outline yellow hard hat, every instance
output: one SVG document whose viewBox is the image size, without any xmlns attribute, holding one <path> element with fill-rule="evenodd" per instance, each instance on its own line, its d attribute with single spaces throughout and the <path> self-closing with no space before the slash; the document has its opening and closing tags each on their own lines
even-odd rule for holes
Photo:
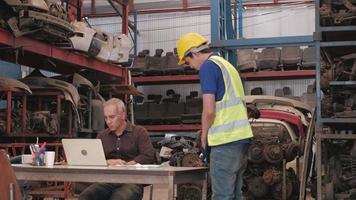
<svg viewBox="0 0 356 200">
<path fill-rule="evenodd" d="M 191 48 L 198 47 L 208 42 L 208 40 L 201 35 L 197 33 L 188 33 L 184 35 L 177 41 L 177 51 L 179 60 L 178 63 L 180 65 L 184 64 L 185 62 L 183 59 L 189 51 Z"/>
</svg>

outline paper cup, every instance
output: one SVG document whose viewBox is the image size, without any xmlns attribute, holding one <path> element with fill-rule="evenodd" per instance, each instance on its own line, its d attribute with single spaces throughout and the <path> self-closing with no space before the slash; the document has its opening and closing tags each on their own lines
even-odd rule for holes
<svg viewBox="0 0 356 200">
<path fill-rule="evenodd" d="M 33 158 L 31 154 L 24 154 L 20 156 L 22 157 L 21 158 L 22 164 L 31 164 L 33 162 Z"/>
<path fill-rule="evenodd" d="M 53 151 L 46 151 L 45 154 L 45 165 L 48 166 L 53 166 L 54 164 L 55 156 L 55 152 Z"/>
</svg>

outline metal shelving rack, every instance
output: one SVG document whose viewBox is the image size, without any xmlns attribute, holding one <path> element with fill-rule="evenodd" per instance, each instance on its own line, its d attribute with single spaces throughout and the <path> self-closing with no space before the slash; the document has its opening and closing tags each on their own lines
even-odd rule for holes
<svg viewBox="0 0 356 200">
<path fill-rule="evenodd" d="M 94 58 L 90 58 L 85 55 L 76 52 L 58 48 L 54 47 L 49 44 L 23 36 L 16 38 L 10 33 L 0 29 L 0 47 L 5 48 L 11 48 L 15 50 L 21 51 L 23 54 L 22 59 L 17 59 L 13 60 L 13 57 L 1 57 L 1 60 L 4 60 L 21 64 L 36 68 L 39 68 L 59 73 L 63 73 L 66 74 L 71 73 L 78 72 L 85 69 L 101 73 L 102 75 L 107 76 L 114 77 L 125 80 L 127 79 L 127 69 L 120 66 L 102 62 Z M 51 64 L 45 65 L 45 61 L 47 61 Z"/>
<path fill-rule="evenodd" d="M 242 39 L 243 35 L 241 30 L 242 26 L 242 14 L 239 14 L 239 25 L 234 27 L 232 17 L 231 4 L 232 0 L 211 0 L 211 47 L 222 49 L 223 52 L 225 52 L 225 57 L 232 63 L 236 63 L 237 60 L 236 55 L 236 49 L 241 48 L 260 48 L 271 47 L 296 46 L 314 46 L 314 35 L 292 36 L 280 37 L 260 38 L 246 39 Z M 244 0 L 234 0 L 235 4 L 241 5 Z M 237 11 L 240 13 L 244 10 L 240 9 Z"/>
<path fill-rule="evenodd" d="M 231 63 L 236 63 L 236 48 L 261 48 L 270 47 L 297 46 L 314 46 L 314 37 L 311 35 L 285 37 L 265 38 L 243 39 L 237 39 L 237 36 L 242 36 L 242 0 L 235 0 L 236 5 L 238 5 L 238 12 L 232 13 L 231 10 L 231 0 L 211 0 L 211 46 L 220 49 L 224 52 L 226 52 L 226 56 Z M 246 73 L 241 73 L 240 75 L 242 79 L 247 81 L 254 80 L 271 80 L 294 79 L 309 79 L 315 77 L 316 71 L 314 70 L 293 70 L 289 71 L 266 71 Z M 136 77 L 132 77 L 132 82 L 137 85 L 153 85 L 185 83 L 198 83 L 199 79 L 198 75 L 176 75 L 174 76 L 158 76 Z M 199 125 L 152 125 L 148 126 L 144 126 L 150 131 L 169 131 L 182 130 L 187 131 L 200 129 Z M 239 17 L 238 23 L 231 18 L 232 14 Z"/>
<path fill-rule="evenodd" d="M 108 82 L 115 82 L 124 84 L 128 84 L 128 69 L 122 66 L 103 62 L 95 58 L 89 57 L 87 55 L 71 50 L 59 48 L 47 43 L 26 36 L 16 37 L 11 33 L 0 28 L 0 47 L 4 53 L 0 54 L 0 60 L 23 65 L 35 68 L 42 69 L 61 74 L 83 73 L 90 77 L 103 83 Z M 67 137 L 73 137 L 71 127 L 72 125 L 70 121 L 70 127 L 67 134 L 51 135 L 39 133 L 23 134 L 12 134 L 8 133 L 2 137 L 17 138 L 40 137 L 52 138 Z M 11 109 L 9 109 L 11 95 L 7 94 L 7 112 L 6 116 L 7 124 L 7 130 L 10 130 L 9 126 L 11 113 Z M 23 127 L 25 122 L 21 122 Z M 24 128 L 22 128 L 22 133 L 24 132 Z"/>
<path fill-rule="evenodd" d="M 338 36 L 342 36 L 341 32 L 350 31 L 354 31 L 356 34 L 356 26 L 321 26 L 320 19 L 320 10 L 321 0 L 316 0 L 315 11 L 315 26 L 316 30 L 315 35 L 317 36 L 315 43 L 317 59 L 316 73 L 317 113 L 315 132 L 317 145 L 316 153 L 317 181 L 317 199 L 323 199 L 323 190 L 324 192 L 322 181 L 323 172 L 323 167 L 325 163 L 322 163 L 322 159 L 325 153 L 324 153 L 322 148 L 323 141 L 328 140 L 341 140 L 339 139 L 348 140 L 356 140 L 356 134 L 334 133 L 327 133 L 322 130 L 326 127 L 338 124 L 343 124 L 347 125 L 356 123 L 356 118 L 322 118 L 321 111 L 321 103 L 322 93 L 320 84 L 321 76 L 321 49 L 327 47 L 335 47 L 352 46 L 356 46 L 356 41 L 330 41 L 323 38 L 323 34 L 332 32 L 337 33 Z M 331 87 L 336 87 L 355 86 L 356 82 L 354 81 L 331 81 L 330 84 Z"/>
<path fill-rule="evenodd" d="M 314 46 L 319 45 L 317 49 L 320 48 L 320 41 L 315 41 L 315 35 L 292 36 L 282 37 L 263 38 L 243 39 L 242 30 L 241 32 L 242 22 L 242 18 L 241 9 L 239 9 L 239 26 L 235 25 L 234 27 L 231 18 L 232 14 L 230 6 L 232 1 L 230 0 L 211 0 L 211 46 L 217 48 L 222 49 L 222 52 L 225 53 L 225 57 L 232 63 L 237 63 L 236 49 L 251 48 L 281 47 L 286 46 Z M 309 71 L 309 76 L 317 77 L 317 83 L 320 78 L 320 62 L 314 72 Z M 275 72 L 276 74 L 280 73 L 280 79 L 296 78 L 293 75 L 283 76 L 283 72 Z M 243 0 L 234 0 L 236 4 L 242 5 Z M 320 94 L 319 92 L 318 102 L 318 106 L 320 111 Z M 318 49 L 316 57 L 319 58 L 320 56 L 320 52 Z M 318 89 L 320 92 L 320 86 L 318 83 Z M 277 75 L 274 79 L 278 79 Z M 306 75 L 305 78 L 309 78 Z M 303 78 L 302 76 L 299 78 Z"/>
<path fill-rule="evenodd" d="M 290 71 L 267 71 L 244 73 L 240 74 L 242 80 L 247 81 L 256 81 L 271 80 L 294 79 L 300 79 L 311 78 L 315 77 L 316 70 L 292 70 Z M 151 85 L 174 84 L 182 84 L 199 83 L 199 79 L 198 75 L 176 75 L 172 76 L 150 76 L 136 77 L 132 77 L 132 82 L 136 85 Z M 200 129 L 200 124 L 179 124 L 175 125 L 143 125 L 149 131 L 196 131 Z"/>
</svg>

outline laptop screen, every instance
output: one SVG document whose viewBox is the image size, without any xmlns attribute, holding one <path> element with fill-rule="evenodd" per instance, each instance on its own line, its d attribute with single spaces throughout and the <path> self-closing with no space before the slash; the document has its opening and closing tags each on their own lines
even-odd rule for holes
<svg viewBox="0 0 356 200">
<path fill-rule="evenodd" d="M 79 139 L 75 138 L 77 139 L 62 139 L 62 142 L 67 161 L 68 165 L 93 166 L 107 166 L 107 165 L 103 149 L 102 143 L 100 139 Z"/>
</svg>

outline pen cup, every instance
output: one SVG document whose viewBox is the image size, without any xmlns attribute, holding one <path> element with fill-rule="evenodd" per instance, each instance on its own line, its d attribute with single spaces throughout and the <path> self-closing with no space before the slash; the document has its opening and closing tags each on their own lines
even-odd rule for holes
<svg viewBox="0 0 356 200">
<path fill-rule="evenodd" d="M 41 166 L 45 165 L 44 160 L 44 156 L 45 156 L 44 152 L 34 152 L 34 155 L 32 165 L 37 166 Z"/>
</svg>

